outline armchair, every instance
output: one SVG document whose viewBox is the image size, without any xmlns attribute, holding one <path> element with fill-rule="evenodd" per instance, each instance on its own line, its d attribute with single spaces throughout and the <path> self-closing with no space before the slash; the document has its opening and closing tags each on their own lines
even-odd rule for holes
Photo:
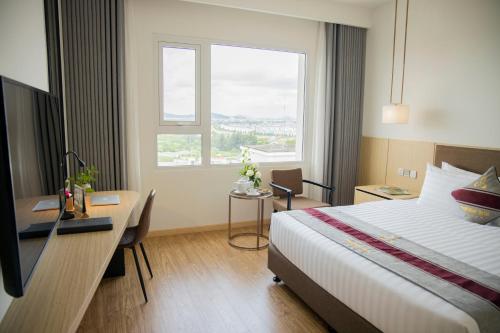
<svg viewBox="0 0 500 333">
<path fill-rule="evenodd" d="M 324 207 L 332 206 L 332 199 L 334 188 L 308 180 L 302 178 L 302 169 L 298 168 L 297 169 L 285 170 L 272 170 L 271 175 L 272 181 L 270 184 L 273 190 L 273 194 L 279 198 L 273 200 L 273 207 L 275 212 L 287 210 Z M 318 201 L 302 196 L 297 196 L 303 194 L 303 183 L 305 183 L 320 187 L 328 191 L 328 203 Z"/>
</svg>

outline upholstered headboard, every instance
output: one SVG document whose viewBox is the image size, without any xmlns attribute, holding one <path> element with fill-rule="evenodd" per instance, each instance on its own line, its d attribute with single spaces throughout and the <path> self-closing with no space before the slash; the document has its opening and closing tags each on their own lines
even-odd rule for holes
<svg viewBox="0 0 500 333">
<path fill-rule="evenodd" d="M 500 150 L 476 148 L 470 148 L 435 144 L 435 153 L 434 164 L 440 168 L 443 161 L 447 162 L 459 168 L 481 174 L 485 172 L 490 167 L 494 165 L 497 169 L 497 173 L 500 173 Z"/>
</svg>

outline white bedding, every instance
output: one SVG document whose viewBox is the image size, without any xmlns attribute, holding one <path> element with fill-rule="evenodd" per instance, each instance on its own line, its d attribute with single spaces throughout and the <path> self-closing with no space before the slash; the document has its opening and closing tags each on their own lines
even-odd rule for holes
<svg viewBox="0 0 500 333">
<path fill-rule="evenodd" d="M 271 240 L 278 250 L 302 271 L 323 288 L 384 332 L 468 332 L 480 332 L 475 321 L 467 314 L 438 297 L 341 246 L 283 213 L 276 213 L 272 215 Z M 459 218 L 445 214 L 433 208 L 417 205 L 416 200 L 388 200 L 334 208 L 451 257 L 496 275 L 500 275 L 500 228 L 473 224 Z M 327 212 L 331 208 L 321 208 Z"/>
</svg>

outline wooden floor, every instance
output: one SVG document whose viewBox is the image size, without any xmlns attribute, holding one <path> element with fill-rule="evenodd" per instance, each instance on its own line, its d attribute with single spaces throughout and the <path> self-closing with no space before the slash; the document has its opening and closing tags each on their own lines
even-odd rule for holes
<svg viewBox="0 0 500 333">
<path fill-rule="evenodd" d="M 234 249 L 227 244 L 225 231 L 213 231 L 204 233 L 150 238 L 144 242 L 153 270 L 154 278 L 150 279 L 141 255 L 139 253 L 149 299 L 149 303 L 145 304 L 130 251 L 126 249 L 126 276 L 121 278 L 106 279 L 102 281 L 83 319 L 78 332 L 280 332 L 327 332 L 327 325 L 317 316 L 282 283 L 276 284 L 272 282 L 273 275 L 267 268 L 267 250 L 256 251 L 245 251 Z"/>
</svg>

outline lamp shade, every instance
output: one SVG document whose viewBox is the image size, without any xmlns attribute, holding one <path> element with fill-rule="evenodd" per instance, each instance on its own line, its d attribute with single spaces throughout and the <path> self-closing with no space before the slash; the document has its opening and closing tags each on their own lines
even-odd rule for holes
<svg viewBox="0 0 500 333">
<path fill-rule="evenodd" d="M 402 104 L 392 104 L 383 106 L 382 123 L 389 124 L 404 124 L 408 123 L 409 117 L 409 106 Z"/>
</svg>

